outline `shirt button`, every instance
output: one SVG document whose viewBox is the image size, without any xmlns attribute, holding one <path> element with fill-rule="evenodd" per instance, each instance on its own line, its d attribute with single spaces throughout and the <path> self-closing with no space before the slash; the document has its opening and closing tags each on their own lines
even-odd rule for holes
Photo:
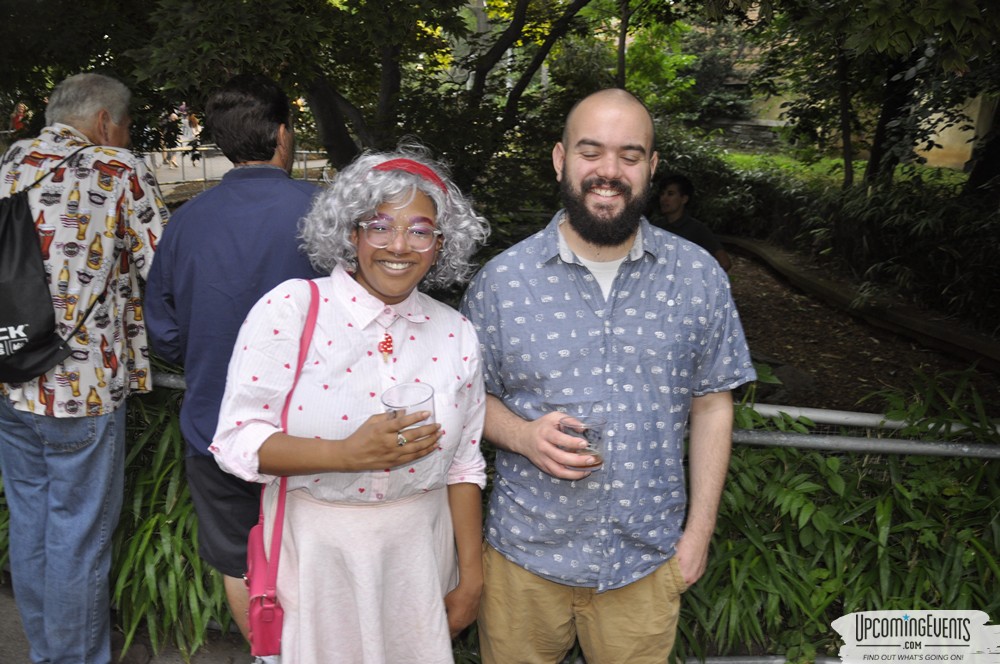
<svg viewBox="0 0 1000 664">
<path fill-rule="evenodd" d="M 614 380 L 613 378 L 609 378 L 606 380 L 606 384 L 608 385 L 612 385 L 614 384 Z"/>
</svg>

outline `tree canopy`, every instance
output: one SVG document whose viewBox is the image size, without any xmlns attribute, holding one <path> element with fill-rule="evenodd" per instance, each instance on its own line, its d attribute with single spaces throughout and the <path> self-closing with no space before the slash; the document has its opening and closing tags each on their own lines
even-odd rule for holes
<svg viewBox="0 0 1000 664">
<path fill-rule="evenodd" d="M 247 0 L 221 3 L 163 0 L 147 3 L 101 0 L 80 4 L 62 0 L 0 0 L 7 34 L 0 47 L 6 67 L 0 72 L 0 98 L 9 108 L 22 99 L 37 112 L 51 86 L 66 75 L 85 69 L 110 70 L 132 86 L 138 103 L 136 126 L 157 127 L 156 118 L 183 101 L 198 110 L 209 93 L 235 73 L 253 71 L 269 74 L 305 103 L 318 140 L 335 166 L 343 166 L 362 149 L 391 147 L 407 134 L 420 137 L 454 165 L 457 180 L 464 188 L 491 181 L 499 158 L 507 167 L 538 160 L 548 149 L 572 100 L 596 88 L 623 84 L 649 102 L 654 111 L 689 119 L 704 118 L 697 106 L 730 104 L 733 114 L 742 110 L 739 101 L 716 95 L 727 73 L 715 71 L 713 89 L 704 90 L 711 61 L 705 51 L 696 56 L 681 49 L 685 18 L 741 16 L 747 34 L 761 35 L 766 57 L 758 80 L 763 90 L 788 92 L 792 100 L 787 111 L 797 130 L 819 144 L 843 145 L 846 185 L 851 183 L 850 163 L 859 147 L 871 150 L 865 180 L 871 183 L 892 173 L 895 164 L 913 158 L 913 147 L 930 142 L 934 122 L 961 122 L 953 110 L 963 98 L 997 91 L 997 36 L 1000 32 L 1000 12 L 990 0 L 767 0 L 692 0 L 680 3 L 663 0 Z M 996 175 L 997 132 L 980 138 L 981 158 L 969 181 L 981 185 Z M 162 138 L 152 130 L 136 138 L 140 147 L 150 147 Z M 534 186 L 537 173 L 527 170 L 519 185 Z"/>
</svg>

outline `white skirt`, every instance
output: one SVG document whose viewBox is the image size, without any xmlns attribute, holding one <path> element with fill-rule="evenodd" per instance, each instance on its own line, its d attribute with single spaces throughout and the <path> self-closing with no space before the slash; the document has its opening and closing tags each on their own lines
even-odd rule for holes
<svg viewBox="0 0 1000 664">
<path fill-rule="evenodd" d="M 457 559 L 446 487 L 381 505 L 347 505 L 317 500 L 304 490 L 288 492 L 277 585 L 278 595 L 284 611 L 281 664 L 452 664 L 453 656 L 443 597 L 457 585 Z M 267 490 L 267 524 L 273 520 L 277 482 Z"/>
</svg>

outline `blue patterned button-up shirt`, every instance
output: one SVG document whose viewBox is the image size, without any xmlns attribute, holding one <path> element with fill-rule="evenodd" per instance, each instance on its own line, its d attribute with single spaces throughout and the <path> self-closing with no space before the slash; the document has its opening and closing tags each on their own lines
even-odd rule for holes
<svg viewBox="0 0 1000 664">
<path fill-rule="evenodd" d="M 708 253 L 693 243 L 643 222 L 632 249 L 619 269 L 607 300 L 594 277 L 560 238 L 560 212 L 546 228 L 492 259 L 472 281 L 461 307 L 480 335 L 488 393 L 500 398 L 512 412 L 530 421 L 552 411 L 601 415 L 609 421 L 604 440 L 604 467 L 579 481 L 562 480 L 544 473 L 521 455 L 497 449 L 495 480 L 486 523 L 486 540 L 506 557 L 543 578 L 573 586 L 596 587 L 599 592 L 627 585 L 650 573 L 674 555 L 686 509 L 683 442 L 692 397 L 731 389 L 756 378 L 726 274 Z"/>
</svg>

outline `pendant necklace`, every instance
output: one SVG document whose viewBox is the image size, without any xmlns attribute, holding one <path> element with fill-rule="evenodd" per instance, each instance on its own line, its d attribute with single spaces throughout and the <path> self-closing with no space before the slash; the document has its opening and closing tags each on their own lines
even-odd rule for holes
<svg viewBox="0 0 1000 664">
<path fill-rule="evenodd" d="M 383 339 L 378 344 L 377 349 L 381 354 L 384 362 L 389 363 L 389 358 L 393 353 L 394 348 L 393 345 L 393 339 L 390 333 L 386 329 Z"/>
<path fill-rule="evenodd" d="M 391 308 L 387 306 L 383 310 L 374 320 L 384 331 L 382 339 L 377 343 L 377 350 L 381 355 L 384 363 L 389 364 L 390 358 L 394 353 L 394 342 L 393 337 L 389 330 L 392 325 L 400 316 Z"/>
</svg>

